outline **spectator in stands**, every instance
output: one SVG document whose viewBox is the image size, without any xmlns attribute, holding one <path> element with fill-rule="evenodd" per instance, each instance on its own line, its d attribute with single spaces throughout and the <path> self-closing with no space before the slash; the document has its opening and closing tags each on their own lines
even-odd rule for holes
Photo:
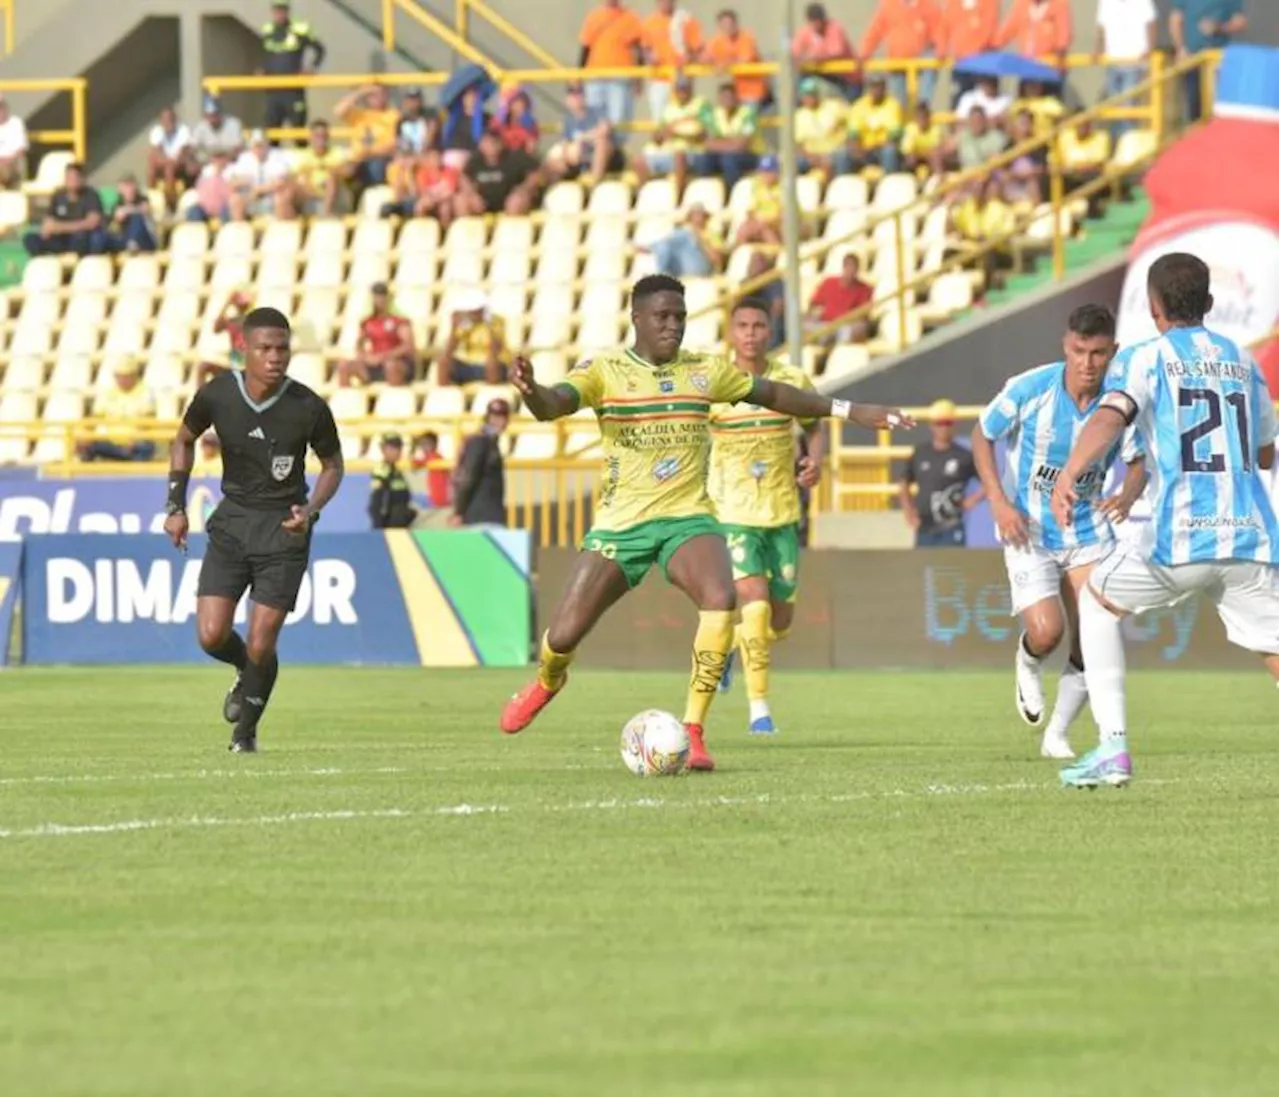
<svg viewBox="0 0 1280 1097">
<path fill-rule="evenodd" d="M 400 113 L 391 103 L 386 87 L 377 83 L 364 86 L 340 99 L 334 111 L 344 124 L 353 130 L 350 165 L 355 178 L 362 187 L 385 185 L 390 160 L 395 155 Z"/>
<path fill-rule="evenodd" d="M 634 163 L 634 169 L 641 182 L 653 175 L 674 177 L 677 196 L 683 193 L 691 161 L 701 164 L 699 157 L 706 146 L 711 123 L 710 111 L 705 100 L 694 95 L 692 80 L 681 75 L 675 82 L 674 90 L 651 140 Z"/>
<path fill-rule="evenodd" d="M 483 382 L 500 385 L 507 380 L 507 351 L 504 320 L 489 312 L 487 299 L 481 289 L 460 294 L 451 317 L 451 327 L 446 345 L 438 358 L 437 382 L 442 385 L 453 384 L 461 385 Z"/>
<path fill-rule="evenodd" d="M 504 460 L 500 442 L 501 436 L 509 424 L 511 411 L 509 402 L 500 398 L 489 401 L 481 431 L 467 439 L 460 454 L 454 478 L 454 512 L 449 525 L 506 525 Z"/>
<path fill-rule="evenodd" d="M 1016 157 L 1004 174 L 1004 199 L 1013 206 L 1038 206 L 1043 199 L 1043 189 L 1047 168 L 1047 152 L 1043 146 L 1037 146 Z M 1030 141 L 1035 135 L 1034 118 L 1029 110 L 1022 110 L 1015 115 L 1010 130 L 1011 141 L 1015 146 Z"/>
<path fill-rule="evenodd" d="M 26 161 L 29 145 L 27 130 L 23 119 L 12 112 L 3 94 L 0 94 L 0 188 L 11 189 L 18 187 L 26 176 Z"/>
<path fill-rule="evenodd" d="M 819 3 L 810 3 L 805 10 L 805 24 L 797 30 L 792 42 L 792 53 L 797 63 L 803 66 L 812 66 L 834 61 L 851 60 L 856 54 L 842 24 L 828 17 L 825 7 Z M 861 89 L 856 73 L 843 74 L 823 74 L 821 78 L 836 88 L 849 100 L 855 100 Z"/>
<path fill-rule="evenodd" d="M 204 361 L 197 367 L 197 384 L 202 385 L 227 369 L 242 369 L 247 345 L 243 329 L 243 321 L 253 304 L 251 295 L 244 291 L 234 291 L 228 297 L 213 324 L 214 334 L 227 334 L 229 345 L 229 353 L 225 362 Z"/>
<path fill-rule="evenodd" d="M 533 113 L 530 95 L 521 88 L 501 97 L 498 111 L 490 127 L 498 135 L 504 147 L 509 150 L 522 152 L 530 156 L 537 156 L 539 137 L 539 128 Z"/>
<path fill-rule="evenodd" d="M 805 77 L 799 82 L 798 91 L 799 102 L 794 119 L 794 134 L 799 162 L 798 167 L 801 172 L 820 171 L 827 175 L 848 173 L 852 166 L 847 147 L 848 133 L 848 104 L 841 99 L 821 97 L 821 82 L 813 77 Z"/>
<path fill-rule="evenodd" d="M 983 183 L 976 193 L 956 203 L 952 209 L 952 226 L 965 241 L 975 244 L 993 243 L 1001 239 L 1005 242 L 985 251 L 982 258 L 985 281 L 989 284 L 998 282 L 1001 272 L 1011 265 L 1007 238 L 1015 226 L 1013 211 L 1004 200 L 1001 180 L 993 175 Z"/>
<path fill-rule="evenodd" d="M 273 147 L 262 130 L 255 130 L 251 136 L 249 149 L 241 154 L 231 169 L 228 177 L 232 185 L 232 194 L 229 202 L 231 217 L 235 220 L 257 217 L 273 216 L 281 220 L 294 216 L 289 162 L 284 153 Z"/>
<path fill-rule="evenodd" d="M 1000 11 L 1000 0 L 944 0 L 942 10 L 941 54 L 945 62 L 951 64 L 991 49 L 999 23 Z M 952 104 L 957 105 L 960 98 L 978 82 L 971 74 L 953 74 Z"/>
<path fill-rule="evenodd" d="M 153 214 L 148 196 L 141 190 L 135 176 L 127 173 L 118 183 L 118 197 L 111 214 L 109 225 L 109 250 L 113 252 L 152 252 L 158 249 Z"/>
<path fill-rule="evenodd" d="M 716 107 L 710 112 L 707 137 L 703 151 L 698 159 L 698 171 L 702 174 L 720 174 L 723 178 L 730 193 L 738 181 L 754 169 L 764 148 L 757 108 L 738 99 L 735 84 L 726 81 L 718 90 Z"/>
<path fill-rule="evenodd" d="M 1007 146 L 1007 139 L 1003 131 L 991 125 L 984 111 L 979 107 L 974 107 L 967 116 L 967 124 L 952 142 L 954 155 L 962 171 L 976 170 L 998 156 Z"/>
<path fill-rule="evenodd" d="M 538 160 L 524 151 L 505 148 L 499 135 L 491 130 L 481 135 L 477 153 L 463 171 L 457 208 L 460 215 L 477 215 L 503 213 L 514 216 L 521 216 L 530 212 L 538 203 L 542 178 Z"/>
<path fill-rule="evenodd" d="M 677 70 L 700 58 L 703 48 L 702 29 L 697 19 L 684 9 L 677 9 L 675 0 L 656 0 L 655 10 L 642 23 L 642 45 L 646 64 L 653 66 L 669 66 Z M 671 77 L 664 74 L 650 79 L 647 84 L 650 118 L 656 122 L 662 118 L 671 92 Z"/>
<path fill-rule="evenodd" d="M 717 232 L 705 207 L 695 202 L 685 213 L 685 224 L 666 236 L 655 241 L 648 247 L 638 247 L 637 251 L 652 253 L 658 272 L 676 277 L 710 277 L 720 270 L 724 260 L 724 244 L 722 236 Z"/>
<path fill-rule="evenodd" d="M 1065 107 L 1060 97 L 1055 93 L 1053 88 L 1041 81 L 1033 80 L 1022 80 L 1019 85 L 1019 93 L 1005 117 L 1006 123 L 1011 115 L 1023 110 L 1029 111 L 1033 116 L 1035 133 L 1039 135 L 1047 135 L 1058 123 L 1065 114 Z"/>
<path fill-rule="evenodd" d="M 782 210 L 783 205 L 780 182 L 780 166 L 777 156 L 767 155 L 760 160 L 758 170 L 752 181 L 750 199 L 745 218 L 739 225 L 735 245 L 755 244 L 780 245 L 782 241 L 781 232 Z"/>
<path fill-rule="evenodd" d="M 471 87 L 464 91 L 445 117 L 442 136 L 445 164 L 463 172 L 479 145 L 481 135 L 490 129 L 491 116 L 485 109 L 479 88 Z"/>
<path fill-rule="evenodd" d="M 849 112 L 849 155 L 856 169 L 875 164 L 886 172 L 896 171 L 899 163 L 899 143 L 903 130 L 902 106 L 898 100 L 888 96 L 885 76 L 874 72 L 866 81 L 866 93 L 853 103 Z"/>
<path fill-rule="evenodd" d="M 361 321 L 355 359 L 340 362 L 337 372 L 338 384 L 345 388 L 356 382 L 362 385 L 385 382 L 388 386 L 404 386 L 415 380 L 417 359 L 412 325 L 408 319 L 391 309 L 389 287 L 380 281 L 371 287 L 371 313 Z"/>
<path fill-rule="evenodd" d="M 203 167 L 195 185 L 196 201 L 187 208 L 185 216 L 188 221 L 205 222 L 214 219 L 226 221 L 231 218 L 230 205 L 234 189 L 231 174 L 233 165 L 231 154 L 223 150 L 213 152 L 210 162 Z"/>
<path fill-rule="evenodd" d="M 922 101 L 917 104 L 913 119 L 906 124 L 899 147 L 906 168 L 918 175 L 940 175 L 944 169 L 946 138 L 945 129 L 933 117 L 929 104 Z"/>
<path fill-rule="evenodd" d="M 781 278 L 774 278 L 751 291 L 751 296 L 763 300 L 768 308 L 771 329 L 770 348 L 781 346 L 785 341 L 785 284 Z M 756 250 L 751 253 L 747 266 L 745 282 L 749 284 L 776 270 L 776 264 L 774 258 L 763 250 Z"/>
<path fill-rule="evenodd" d="M 389 180 L 395 199 L 381 208 L 381 216 L 420 217 L 433 217 L 446 228 L 455 215 L 460 185 L 460 172 L 444 164 L 441 150 L 429 147 L 419 156 L 415 156 L 409 146 L 401 148 L 390 169 Z"/>
<path fill-rule="evenodd" d="M 724 9 L 717 14 L 717 33 L 707 42 L 702 58 L 715 66 L 719 72 L 726 72 L 732 65 L 760 63 L 761 57 L 756 38 L 750 30 L 741 30 L 736 12 L 731 9 Z M 734 75 L 733 80 L 740 100 L 763 109 L 771 103 L 772 97 L 768 81 L 764 77 L 752 75 Z"/>
<path fill-rule="evenodd" d="M 200 170 L 196 156 L 191 129 L 180 122 L 174 108 L 166 107 L 160 111 L 157 123 L 149 132 L 148 187 L 163 188 L 167 207 L 171 210 L 176 207 L 180 185 L 185 187 L 194 183 Z"/>
<path fill-rule="evenodd" d="M 331 217 L 339 211 L 339 200 L 342 195 L 341 181 L 347 161 L 346 153 L 332 145 L 329 124 L 323 120 L 315 120 L 310 127 L 310 138 L 307 148 L 294 157 L 292 205 L 297 212 L 309 216 Z"/>
<path fill-rule="evenodd" d="M 446 468 L 431 468 L 432 464 L 443 460 L 439 447 L 439 437 L 437 433 L 429 431 L 420 435 L 414 442 L 411 458 L 412 470 L 425 472 L 426 480 L 426 493 L 434 508 L 448 507 L 451 496 L 451 476 Z"/>
<path fill-rule="evenodd" d="M 412 505 L 412 492 L 400 466 L 403 453 L 403 439 L 399 434 L 387 433 L 380 440 L 381 461 L 372 470 L 370 481 L 370 497 L 368 509 L 372 530 L 410 528 L 418 514 Z"/>
<path fill-rule="evenodd" d="M 74 161 L 66 166 L 63 187 L 55 190 L 50 200 L 48 212 L 38 232 L 29 232 L 24 237 L 24 246 L 30 256 L 73 253 L 80 255 L 101 254 L 107 250 L 108 242 L 101 200 L 96 190 L 85 183 L 83 165 Z"/>
<path fill-rule="evenodd" d="M 995 46 L 1000 49 L 1009 47 L 1027 57 L 1039 60 L 1053 59 L 1059 69 L 1065 72 L 1065 59 L 1072 41 L 1073 29 L 1070 0 L 1015 0 L 996 36 Z"/>
<path fill-rule="evenodd" d="M 1190 56 L 1206 50 L 1220 50 L 1231 44 L 1232 40 L 1247 29 L 1248 20 L 1243 10 L 1242 0 L 1173 0 L 1169 21 L 1170 35 L 1177 61 L 1185 61 Z M 1182 77 L 1187 122 L 1199 121 L 1203 113 L 1201 90 L 1202 71 L 1194 67 Z"/>
<path fill-rule="evenodd" d="M 638 15 L 618 0 L 605 0 L 600 6 L 588 12 L 581 29 L 579 67 L 590 70 L 638 66 L 644 63 L 643 49 L 644 27 Z M 634 98 L 639 89 L 639 81 L 608 77 L 586 80 L 587 104 L 598 111 L 615 127 L 630 122 L 633 116 Z"/>
<path fill-rule="evenodd" d="M 1074 126 L 1067 126 L 1060 134 L 1058 140 L 1059 161 L 1064 175 L 1064 188 L 1071 191 L 1097 179 L 1107 166 L 1112 152 L 1111 138 L 1107 130 L 1096 126 L 1087 117 Z M 1096 192 L 1088 199 L 1090 216 L 1099 215 L 1102 196 Z"/>
<path fill-rule="evenodd" d="M 411 147 L 415 154 L 420 154 L 425 148 L 438 146 L 440 139 L 440 126 L 439 119 L 435 112 L 426 110 L 422 91 L 417 88 L 410 88 L 405 93 L 401 101 L 397 129 L 397 145 L 406 144 Z"/>
<path fill-rule="evenodd" d="M 956 409 L 952 401 L 943 399 L 934 402 L 930 410 L 930 441 L 916 447 L 908 462 L 900 488 L 900 501 L 906 521 L 915 534 L 916 547 L 964 547 L 966 543 L 964 515 L 985 496 L 980 488 L 966 497 L 965 489 L 976 477 L 976 470 L 970 450 L 956 442 L 954 435 Z M 912 485 L 917 489 L 913 497 Z"/>
<path fill-rule="evenodd" d="M 326 53 L 324 45 L 315 37 L 309 24 L 292 18 L 289 2 L 278 0 L 271 7 L 271 20 L 262 26 L 260 37 L 265 56 L 262 70 L 265 75 L 279 76 L 305 74 L 320 68 Z M 305 89 L 300 88 L 270 89 L 266 95 L 265 127 L 270 128 L 288 127 L 299 128 L 307 125 L 307 105 Z M 312 56 L 311 66 L 305 64 L 308 51 Z"/>
<path fill-rule="evenodd" d="M 1104 57 L 1113 63 L 1106 68 L 1105 97 L 1110 98 L 1131 90 L 1142 82 L 1148 74 L 1149 59 L 1156 46 L 1157 14 L 1153 0 L 1099 0 L 1094 53 L 1095 65 Z M 1117 138 L 1132 127 L 1132 123 L 1122 122 L 1112 127 L 1112 135 Z M 1124 106 L 1140 105 L 1130 100 Z"/>
<path fill-rule="evenodd" d="M 885 58 L 897 62 L 931 58 L 945 48 L 945 35 L 941 12 L 932 0 L 880 0 L 860 44 L 859 59 L 864 62 L 872 58 L 883 44 Z M 918 69 L 915 93 L 912 98 L 932 103 L 937 80 L 937 69 Z M 888 76 L 889 95 L 900 104 L 908 101 L 908 89 L 905 71 L 893 71 Z"/>
<path fill-rule="evenodd" d="M 562 138 L 548 150 L 546 162 L 549 173 L 556 178 L 573 178 L 584 172 L 592 182 L 603 177 L 616 157 L 610 125 L 603 112 L 588 106 L 584 91 L 580 86 L 572 85 L 567 89 L 566 102 L 567 109 L 563 125 Z"/>
<path fill-rule="evenodd" d="M 224 114 L 220 98 L 210 94 L 204 97 L 203 108 L 203 117 L 192 130 L 192 143 L 200 164 L 208 163 L 218 153 L 224 153 L 232 160 L 239 156 L 244 147 L 244 133 L 241 121 L 237 117 Z"/>
<path fill-rule="evenodd" d="M 999 79 L 993 76 L 981 76 L 959 98 L 956 104 L 956 117 L 960 119 L 968 118 L 975 107 L 981 109 L 989 121 L 999 126 L 1011 104 L 1010 97 L 1000 93 Z"/>
<path fill-rule="evenodd" d="M 812 332 L 847 316 L 854 311 L 870 303 L 873 297 L 873 287 L 860 278 L 860 263 L 857 256 L 850 253 L 843 257 L 841 275 L 825 277 L 813 293 L 805 319 L 806 332 Z M 848 321 L 819 339 L 820 344 L 829 347 L 838 341 L 844 343 L 866 341 L 870 327 L 868 318 L 864 318 Z"/>
<path fill-rule="evenodd" d="M 83 461 L 148 461 L 155 455 L 154 441 L 139 441 L 130 429 L 136 422 L 155 418 L 154 398 L 140 383 L 140 363 L 129 357 L 118 362 L 114 369 L 112 385 L 97 397 L 94 408 L 94 415 L 116 425 L 105 425 L 99 429 L 100 439 L 81 445 L 79 453 Z"/>
</svg>

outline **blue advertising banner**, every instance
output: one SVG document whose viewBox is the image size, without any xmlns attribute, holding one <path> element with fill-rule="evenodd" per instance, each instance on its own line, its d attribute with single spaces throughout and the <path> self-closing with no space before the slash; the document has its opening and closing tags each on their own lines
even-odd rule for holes
<svg viewBox="0 0 1280 1097">
<path fill-rule="evenodd" d="M 163 527 L 166 483 L 162 476 L 84 478 L 65 480 L 0 479 L 0 542 L 12 542 L 28 534 L 103 533 L 159 533 Z M 371 527 L 367 512 L 370 479 L 368 473 L 350 473 L 345 477 L 342 489 L 324 511 L 324 531 L 336 533 L 366 531 Z M 220 480 L 216 477 L 192 478 L 189 496 L 189 512 L 194 532 L 202 532 L 207 517 L 220 499 Z"/>
<path fill-rule="evenodd" d="M 522 531 L 461 531 L 315 534 L 310 566 L 280 642 L 283 656 L 295 663 L 454 666 L 524 666 L 530 645 L 529 538 Z M 192 534 L 185 558 L 162 536 L 71 534 L 28 536 L 22 557 L 24 660 L 34 665 L 204 663 L 195 635 L 196 591 L 207 538 Z M 247 621 L 247 598 L 237 607 L 237 624 Z"/>
<path fill-rule="evenodd" d="M 4 666 L 8 659 L 14 612 L 18 601 L 22 544 L 0 544 L 0 667 Z"/>
</svg>

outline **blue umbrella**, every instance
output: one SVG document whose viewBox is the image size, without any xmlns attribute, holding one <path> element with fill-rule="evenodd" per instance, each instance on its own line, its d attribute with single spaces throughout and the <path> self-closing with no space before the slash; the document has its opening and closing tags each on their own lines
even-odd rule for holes
<svg viewBox="0 0 1280 1097">
<path fill-rule="evenodd" d="M 456 69 L 441 87 L 439 102 L 441 108 L 447 111 L 453 108 L 467 90 L 475 88 L 479 91 L 482 102 L 488 99 L 496 89 L 496 84 L 481 65 L 469 64 Z"/>
<path fill-rule="evenodd" d="M 1056 84 L 1061 78 L 1061 73 L 1048 66 L 1019 54 L 991 51 L 974 55 L 959 61 L 953 69 L 958 74 L 976 77 L 988 77 L 992 78 L 1013 77 L 1019 80 L 1029 80 Z"/>
</svg>

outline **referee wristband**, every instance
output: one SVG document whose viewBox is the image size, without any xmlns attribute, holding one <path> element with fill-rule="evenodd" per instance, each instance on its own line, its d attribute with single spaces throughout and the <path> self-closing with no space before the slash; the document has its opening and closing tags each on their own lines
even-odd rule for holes
<svg viewBox="0 0 1280 1097">
<path fill-rule="evenodd" d="M 833 399 L 831 403 L 831 415 L 836 418 L 843 420 L 848 420 L 851 412 L 852 404 L 850 401 L 839 399 Z"/>
<path fill-rule="evenodd" d="M 185 510 L 190 474 L 190 470 L 170 470 L 168 485 L 167 509 L 169 513 Z"/>
</svg>

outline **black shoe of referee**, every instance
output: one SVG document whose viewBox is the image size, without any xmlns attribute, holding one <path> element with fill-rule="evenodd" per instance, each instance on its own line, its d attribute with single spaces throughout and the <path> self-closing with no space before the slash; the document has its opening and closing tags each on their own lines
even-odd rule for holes
<svg viewBox="0 0 1280 1097">
<path fill-rule="evenodd" d="M 229 752 L 236 753 L 257 753 L 256 737 L 251 737 L 246 739 L 233 739 L 228 748 Z"/>
<path fill-rule="evenodd" d="M 223 715 L 226 722 L 232 724 L 238 723 L 241 714 L 243 701 L 242 690 L 242 674 L 238 671 L 231 687 L 224 698 Z"/>
</svg>

